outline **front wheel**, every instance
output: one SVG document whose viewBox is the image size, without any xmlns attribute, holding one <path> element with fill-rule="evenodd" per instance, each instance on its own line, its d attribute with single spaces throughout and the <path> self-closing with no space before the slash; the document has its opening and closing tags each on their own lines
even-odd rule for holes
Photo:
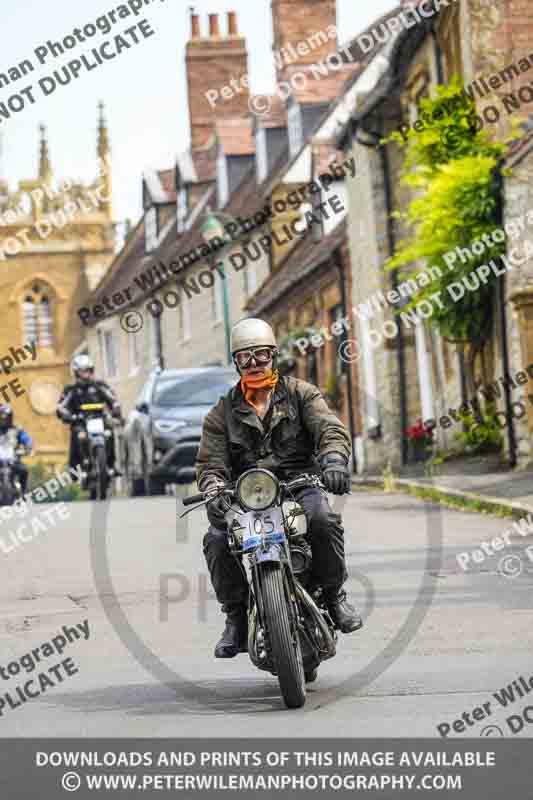
<svg viewBox="0 0 533 800">
<path fill-rule="evenodd" d="M 105 500 L 107 493 L 109 480 L 107 468 L 107 456 L 104 446 L 97 446 L 94 451 L 95 485 L 94 489 L 91 492 L 91 499 L 100 500 Z"/>
<path fill-rule="evenodd" d="M 262 584 L 263 602 L 267 629 L 271 645 L 273 658 L 283 699 L 288 708 L 299 708 L 304 705 L 306 697 L 305 680 L 299 638 L 297 631 L 291 629 L 291 624 L 284 587 L 283 572 L 278 566 L 265 565 L 262 575 Z"/>
</svg>

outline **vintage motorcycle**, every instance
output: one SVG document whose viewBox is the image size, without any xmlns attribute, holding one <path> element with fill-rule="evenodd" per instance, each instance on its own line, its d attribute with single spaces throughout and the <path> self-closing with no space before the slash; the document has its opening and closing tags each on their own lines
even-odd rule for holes
<svg viewBox="0 0 533 800">
<path fill-rule="evenodd" d="M 22 447 L 17 447 L 3 441 L 0 445 L 0 506 L 7 506 L 12 504 L 22 497 L 22 488 L 12 469 L 13 464 L 17 461 L 20 456 L 27 453 L 26 449 Z"/>
<path fill-rule="evenodd" d="M 297 504 L 287 509 L 293 491 L 307 486 L 324 487 L 318 476 L 304 474 L 289 482 L 282 482 L 267 469 L 253 468 L 243 473 L 235 484 L 226 484 L 217 491 L 192 495 L 183 500 L 183 506 L 203 503 L 221 494 L 226 496 L 230 507 L 226 515 L 229 548 L 244 571 L 243 556 L 247 559 L 250 574 L 248 612 L 248 654 L 254 665 L 277 676 L 284 701 L 288 708 L 298 708 L 304 705 L 306 697 L 306 683 L 316 679 L 318 664 L 335 655 L 337 637 L 334 625 L 323 601 L 321 588 L 311 583 L 311 547 L 305 535 L 294 526 L 295 519 L 304 512 Z"/>
<path fill-rule="evenodd" d="M 89 490 L 90 500 L 102 500 L 106 498 L 110 482 L 110 478 L 107 466 L 107 438 L 112 435 L 112 431 L 105 425 L 106 408 L 104 403 L 81 404 L 80 409 L 81 413 L 76 422 L 77 429 L 76 434 L 79 440 L 81 456 L 81 463 L 86 476 L 86 485 Z"/>
</svg>

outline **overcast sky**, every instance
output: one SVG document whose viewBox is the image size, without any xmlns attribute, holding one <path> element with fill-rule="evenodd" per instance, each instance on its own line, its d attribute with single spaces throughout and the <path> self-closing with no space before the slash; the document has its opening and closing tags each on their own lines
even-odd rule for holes
<svg viewBox="0 0 533 800">
<path fill-rule="evenodd" d="M 198 0 L 193 4 L 179 0 L 154 0 L 137 16 L 120 19 L 108 34 L 100 33 L 57 58 L 50 58 L 41 66 L 33 50 L 50 40 L 60 41 L 78 27 L 82 28 L 127 0 L 93 0 L 89 3 L 69 0 L 18 0 L 2 10 L 0 73 L 4 73 L 28 57 L 36 70 L 0 89 L 0 104 L 27 86 L 32 85 L 35 104 L 30 103 L 8 120 L 0 119 L 3 152 L 1 171 L 12 189 L 20 179 L 31 179 L 37 176 L 38 126 L 42 121 L 47 127 L 52 164 L 56 178 L 71 177 L 89 180 L 96 172 L 96 139 L 97 103 L 101 98 L 105 104 L 112 149 L 115 218 L 137 220 L 141 210 L 140 179 L 144 167 L 167 168 L 174 165 L 176 153 L 188 146 L 188 118 L 184 56 L 190 28 L 189 9 L 192 4 L 202 18 L 203 31 L 207 31 L 207 13 L 237 11 L 239 31 L 247 38 L 252 93 L 262 94 L 274 91 L 274 73 L 270 0 Z M 83 68 L 77 80 L 45 97 L 37 84 L 40 79 L 145 17 L 156 34 L 146 39 L 138 32 L 140 42 L 89 72 Z M 358 34 L 380 15 L 398 4 L 392 0 L 338 0 L 337 22 L 341 45 Z M 225 17 L 221 22 L 221 31 L 226 32 Z"/>
</svg>

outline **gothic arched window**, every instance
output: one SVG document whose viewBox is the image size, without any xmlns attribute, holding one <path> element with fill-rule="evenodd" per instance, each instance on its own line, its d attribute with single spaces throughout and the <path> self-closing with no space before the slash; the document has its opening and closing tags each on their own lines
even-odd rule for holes
<svg viewBox="0 0 533 800">
<path fill-rule="evenodd" d="M 50 347 L 54 346 L 53 325 L 53 317 L 52 306 L 47 288 L 39 283 L 35 283 L 30 290 L 25 292 L 22 305 L 23 323 L 23 338 L 25 342 L 30 343 L 34 342 L 38 347 Z"/>
</svg>

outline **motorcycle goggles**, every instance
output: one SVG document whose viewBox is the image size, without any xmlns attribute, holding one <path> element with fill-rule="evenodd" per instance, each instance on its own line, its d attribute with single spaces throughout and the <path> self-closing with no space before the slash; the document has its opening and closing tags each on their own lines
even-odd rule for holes
<svg viewBox="0 0 533 800">
<path fill-rule="evenodd" d="M 252 360 L 259 366 L 266 365 L 272 359 L 273 353 L 273 348 L 263 347 L 246 350 L 238 351 L 234 356 L 235 363 L 239 369 L 246 369 L 251 364 Z"/>
</svg>

